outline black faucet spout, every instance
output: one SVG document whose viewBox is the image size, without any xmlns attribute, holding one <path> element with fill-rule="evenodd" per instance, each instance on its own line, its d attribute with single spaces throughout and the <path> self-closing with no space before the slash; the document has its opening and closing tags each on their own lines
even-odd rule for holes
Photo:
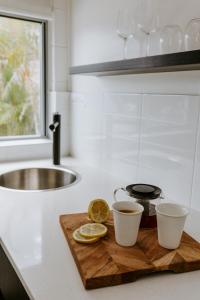
<svg viewBox="0 0 200 300">
<path fill-rule="evenodd" d="M 60 137 L 61 119 L 61 115 L 59 113 L 55 113 L 53 116 L 53 122 L 54 123 L 50 124 L 49 128 L 53 133 L 53 164 L 56 165 L 60 165 Z"/>
</svg>

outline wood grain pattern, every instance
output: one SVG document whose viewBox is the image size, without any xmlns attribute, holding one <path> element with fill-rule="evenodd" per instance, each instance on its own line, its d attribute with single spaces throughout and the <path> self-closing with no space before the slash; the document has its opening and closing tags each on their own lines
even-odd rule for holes
<svg viewBox="0 0 200 300">
<path fill-rule="evenodd" d="M 88 245 L 78 243 L 72 239 L 72 235 L 73 231 L 82 225 L 88 223 L 87 214 L 85 213 L 80 214 L 72 214 L 60 216 L 60 223 L 76 263 L 84 285 L 86 289 L 91 289 L 131 282 L 142 276 L 150 273 L 163 271 L 184 272 L 194 271 L 200 269 L 200 244 L 184 232 L 181 244 L 179 248 L 175 250 L 168 250 L 161 247 L 157 241 L 157 229 L 141 229 L 139 233 L 137 244 L 135 246 L 126 248 L 119 246 L 115 241 L 112 214 L 107 224 L 108 228 L 108 235 L 94 244 Z"/>
</svg>

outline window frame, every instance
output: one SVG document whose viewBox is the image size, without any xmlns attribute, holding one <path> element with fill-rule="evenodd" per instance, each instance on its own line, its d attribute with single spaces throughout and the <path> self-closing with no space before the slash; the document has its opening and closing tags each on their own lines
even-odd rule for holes
<svg viewBox="0 0 200 300">
<path fill-rule="evenodd" d="M 42 47 L 41 68 L 41 77 L 42 83 L 40 93 L 40 112 L 41 118 L 40 122 L 41 134 L 39 135 L 30 135 L 8 136 L 0 136 L 0 142 L 3 141 L 15 141 L 26 140 L 43 139 L 48 137 L 47 130 L 47 96 L 48 78 L 47 74 L 48 74 L 47 70 L 48 62 L 47 48 L 48 42 L 48 20 L 33 17 L 25 16 L 9 13 L 5 13 L 0 11 L 0 18 L 3 17 L 20 20 L 25 21 L 33 22 L 41 24 L 42 40 Z"/>
</svg>

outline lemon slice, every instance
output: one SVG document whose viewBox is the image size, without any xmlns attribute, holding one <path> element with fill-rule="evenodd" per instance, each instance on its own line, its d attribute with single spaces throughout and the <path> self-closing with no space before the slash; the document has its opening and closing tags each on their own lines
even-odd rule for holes
<svg viewBox="0 0 200 300">
<path fill-rule="evenodd" d="M 88 209 L 88 215 L 90 219 L 94 222 L 99 223 L 103 223 L 107 221 L 109 217 L 109 213 L 110 213 L 109 207 L 106 201 L 102 199 L 95 199 L 90 202 Z"/>
<path fill-rule="evenodd" d="M 105 225 L 98 223 L 89 223 L 80 227 L 79 231 L 81 236 L 82 236 L 86 238 L 99 238 L 105 236 L 107 233 L 107 227 Z"/>
<path fill-rule="evenodd" d="M 80 243 L 89 244 L 94 243 L 99 240 L 99 237 L 88 237 L 90 238 L 85 237 L 80 234 L 79 228 L 77 229 L 73 232 L 73 239 L 78 242 Z"/>
</svg>

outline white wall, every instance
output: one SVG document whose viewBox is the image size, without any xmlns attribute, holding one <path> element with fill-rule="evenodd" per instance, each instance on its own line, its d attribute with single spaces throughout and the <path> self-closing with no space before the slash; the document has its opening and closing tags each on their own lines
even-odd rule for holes
<svg viewBox="0 0 200 300">
<path fill-rule="evenodd" d="M 47 49 L 48 55 L 48 63 L 47 67 L 48 71 L 47 109 L 47 125 L 52 121 L 52 114 L 57 111 L 61 113 L 62 117 L 61 138 L 62 141 L 61 146 L 62 155 L 67 155 L 69 152 L 69 119 L 68 114 L 69 110 L 68 77 L 69 54 L 68 56 L 69 46 L 68 35 L 69 28 L 68 24 L 69 16 L 68 0 L 0 0 L 0 10 L 9 13 L 26 16 L 30 16 L 47 20 L 48 24 L 48 45 Z M 52 156 L 52 142 L 51 144 L 52 133 L 49 131 L 49 139 L 33 141 L 30 140 L 22 141 L 0 142 L 0 161 L 23 160 L 40 158 Z"/>
<path fill-rule="evenodd" d="M 123 41 L 116 35 L 116 30 L 118 10 L 121 8 L 127 8 L 133 12 L 133 16 L 137 14 L 136 9 L 137 0 L 72 0 L 72 28 L 73 32 L 72 37 L 72 64 L 75 65 L 100 62 L 104 61 L 122 59 L 122 55 Z M 189 20 L 195 17 L 200 17 L 200 5 L 198 0 L 192 0 L 188 1 L 180 0 L 170 0 L 166 1 L 158 0 L 154 0 L 157 4 L 157 14 L 159 18 L 160 27 L 170 24 L 177 24 L 181 26 L 182 30 L 184 30 Z M 129 47 L 129 57 L 141 56 L 137 41 L 131 40 Z"/>
<path fill-rule="evenodd" d="M 51 15 L 52 11 L 52 0 L 34 0 L 36 1 L 30 0 L 0 0 L 0 5 L 1 11 L 5 11 L 4 10 L 17 13 L 34 15 L 37 14 L 37 16 L 44 16 L 48 17 Z"/>
<path fill-rule="evenodd" d="M 200 103 L 200 71 L 187 72 L 121 76 L 100 78 L 83 76 L 73 76 L 71 84 L 72 91 L 70 104 L 71 124 L 71 153 L 89 163 L 103 168 L 128 183 L 141 182 L 152 183 L 160 186 L 167 197 L 181 203 L 200 209 L 200 201 L 199 197 L 200 191 L 199 183 L 200 179 L 200 125 L 199 121 Z M 119 7 L 136 5 L 133 0 L 72 0 L 72 64 L 77 65 L 118 59 L 122 58 L 122 42 L 116 35 L 116 15 Z M 159 0 L 162 25 L 169 23 L 178 23 L 183 29 L 190 18 L 200 16 L 200 5 L 198 0 L 186 1 L 176 0 L 164 2 Z M 133 52 L 133 44 L 129 48 L 129 55 L 134 57 L 142 54 L 137 51 Z"/>
<path fill-rule="evenodd" d="M 49 67 L 48 78 L 49 83 L 48 87 L 49 93 L 49 114 L 48 123 L 52 122 L 52 112 L 58 111 L 61 115 L 62 120 L 61 133 L 61 145 L 62 155 L 67 155 L 69 152 L 69 108 L 68 110 L 69 102 L 69 96 L 68 92 L 69 86 L 69 77 L 68 73 L 69 61 L 69 13 L 70 13 L 69 9 L 70 5 L 68 0 L 52 0 L 52 20 L 49 20 L 49 34 L 48 38 L 49 40 L 48 44 L 49 58 Z"/>
</svg>

